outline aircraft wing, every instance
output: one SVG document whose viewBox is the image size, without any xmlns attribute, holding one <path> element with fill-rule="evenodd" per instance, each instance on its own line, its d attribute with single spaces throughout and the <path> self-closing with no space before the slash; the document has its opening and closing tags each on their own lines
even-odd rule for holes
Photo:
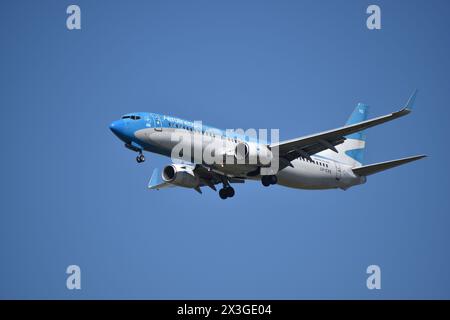
<svg viewBox="0 0 450 320">
<path fill-rule="evenodd" d="M 207 186 L 216 191 L 215 185 L 221 183 L 226 179 L 230 183 L 245 183 L 244 179 L 237 178 L 233 177 L 228 177 L 219 173 L 210 170 L 206 167 L 202 165 L 195 165 L 193 170 L 194 174 L 198 176 L 200 181 L 199 187 L 195 188 L 196 192 L 202 193 L 200 187 Z M 148 184 L 148 189 L 155 189 L 157 190 L 170 187 L 174 187 L 177 185 L 170 183 L 163 180 L 159 169 L 155 168 Z"/>
<path fill-rule="evenodd" d="M 411 112 L 417 92 L 417 89 L 411 96 L 405 106 L 400 110 L 396 112 L 354 124 L 323 132 L 277 143 L 271 144 L 270 149 L 278 148 L 280 158 L 284 158 L 289 162 L 299 157 L 309 158 L 310 156 L 323 150 L 330 149 L 337 152 L 335 146 L 344 142 L 346 136 L 386 122 L 405 116 Z"/>
</svg>

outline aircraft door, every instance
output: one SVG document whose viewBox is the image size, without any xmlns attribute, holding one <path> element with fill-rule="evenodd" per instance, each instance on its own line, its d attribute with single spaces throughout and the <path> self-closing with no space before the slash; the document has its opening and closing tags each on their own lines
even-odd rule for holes
<svg viewBox="0 0 450 320">
<path fill-rule="evenodd" d="M 160 117 L 158 115 L 154 115 L 155 131 L 162 131 L 162 123 Z"/>
<path fill-rule="evenodd" d="M 342 172 L 340 164 L 337 162 L 335 162 L 336 172 L 336 180 L 340 181 L 338 180 L 340 180 L 342 176 Z"/>
</svg>

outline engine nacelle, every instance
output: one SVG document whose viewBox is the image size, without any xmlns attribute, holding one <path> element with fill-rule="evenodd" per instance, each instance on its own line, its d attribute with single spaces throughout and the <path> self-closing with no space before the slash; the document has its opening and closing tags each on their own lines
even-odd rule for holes
<svg viewBox="0 0 450 320">
<path fill-rule="evenodd" d="M 174 164 L 164 167 L 162 174 L 162 179 L 166 182 L 182 187 L 190 188 L 194 188 L 198 186 L 200 182 L 198 176 L 197 177 L 193 171 L 193 168 L 185 165 Z"/>
<path fill-rule="evenodd" d="M 273 158 L 272 152 L 266 146 L 259 144 L 254 143 L 240 142 L 235 147 L 234 152 L 234 156 L 238 163 L 253 164 L 261 165 L 266 166 L 270 165 Z"/>
</svg>

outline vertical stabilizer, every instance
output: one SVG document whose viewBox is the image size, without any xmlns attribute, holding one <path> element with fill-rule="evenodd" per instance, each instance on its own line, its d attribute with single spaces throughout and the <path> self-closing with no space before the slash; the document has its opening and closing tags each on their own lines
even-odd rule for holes
<svg viewBox="0 0 450 320">
<path fill-rule="evenodd" d="M 336 146 L 338 153 L 336 153 L 331 150 L 326 150 L 319 153 L 319 155 L 322 155 L 326 157 L 342 163 L 351 165 L 354 167 L 362 166 L 363 162 L 366 136 L 364 130 L 347 136 L 345 142 L 341 144 Z M 345 125 L 350 125 L 358 123 L 367 120 L 369 107 L 362 103 L 358 103 L 358 104 L 350 116 Z"/>
</svg>

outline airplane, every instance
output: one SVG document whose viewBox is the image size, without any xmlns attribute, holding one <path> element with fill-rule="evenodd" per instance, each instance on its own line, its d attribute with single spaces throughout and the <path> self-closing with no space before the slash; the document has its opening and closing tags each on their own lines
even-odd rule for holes
<svg viewBox="0 0 450 320">
<path fill-rule="evenodd" d="M 109 128 L 117 137 L 125 143 L 125 147 L 138 153 L 136 160 L 139 164 L 145 161 L 144 151 L 171 157 L 175 162 L 164 167 L 161 173 L 155 168 L 148 184 L 148 188 L 157 190 L 176 186 L 190 188 L 202 194 L 201 188 L 206 186 L 217 192 L 216 185 L 223 184 L 218 194 L 222 200 L 233 197 L 235 192 L 231 184 L 243 183 L 247 180 L 260 180 L 265 187 L 276 184 L 292 188 L 305 189 L 339 189 L 346 190 L 351 187 L 365 183 L 368 176 L 392 168 L 427 157 L 419 155 L 367 165 L 363 165 L 363 158 L 365 147 L 365 129 L 408 115 L 412 110 L 417 94 L 416 89 L 402 109 L 392 113 L 367 120 L 368 106 L 359 102 L 345 125 L 338 128 L 285 141 L 270 143 L 264 140 L 258 140 L 246 135 L 231 134 L 227 131 L 203 125 L 199 126 L 194 122 L 156 113 L 140 112 L 126 114 L 110 124 Z M 224 161 L 213 162 L 197 161 L 193 155 L 184 156 L 182 152 L 173 152 L 179 142 L 172 137 L 176 133 L 180 133 L 191 138 L 203 152 L 208 145 L 213 145 L 213 153 L 220 158 L 226 157 L 245 161 Z M 268 169 L 276 159 L 278 164 L 274 169 Z M 266 159 L 249 162 L 250 157 Z"/>
</svg>

